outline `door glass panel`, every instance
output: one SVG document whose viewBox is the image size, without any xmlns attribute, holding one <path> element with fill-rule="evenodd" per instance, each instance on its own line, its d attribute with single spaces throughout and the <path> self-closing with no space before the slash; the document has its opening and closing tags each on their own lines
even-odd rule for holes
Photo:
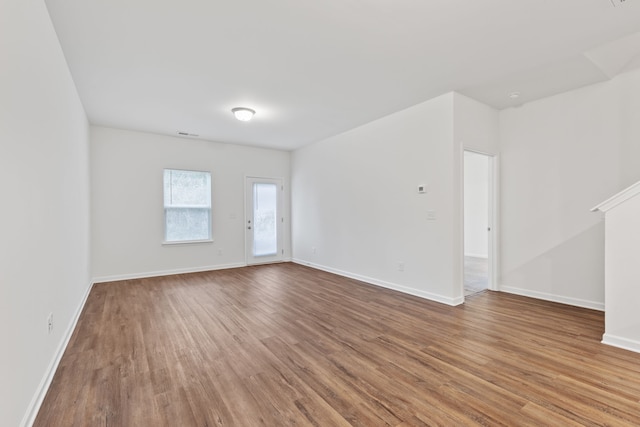
<svg viewBox="0 0 640 427">
<path fill-rule="evenodd" d="M 254 183 L 253 188 L 254 209 L 253 246 L 253 255 L 257 257 L 262 256 L 269 256 L 277 254 L 277 185 L 269 183 Z"/>
</svg>

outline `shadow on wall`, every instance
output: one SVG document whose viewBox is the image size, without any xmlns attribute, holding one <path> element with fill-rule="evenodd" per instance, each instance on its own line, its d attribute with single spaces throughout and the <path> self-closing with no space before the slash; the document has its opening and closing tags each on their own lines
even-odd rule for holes
<svg viewBox="0 0 640 427">
<path fill-rule="evenodd" d="M 500 289 L 504 291 L 586 307 L 604 309 L 604 222 L 602 221 L 517 267 L 508 271 L 503 271 Z"/>
</svg>

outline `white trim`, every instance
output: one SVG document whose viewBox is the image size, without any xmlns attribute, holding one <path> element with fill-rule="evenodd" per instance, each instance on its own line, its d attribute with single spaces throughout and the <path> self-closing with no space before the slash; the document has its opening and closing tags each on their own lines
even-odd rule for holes
<svg viewBox="0 0 640 427">
<path fill-rule="evenodd" d="M 216 241 L 213 239 L 204 239 L 200 240 L 194 240 L 172 241 L 164 241 L 161 243 L 163 246 L 184 245 L 198 244 L 205 243 L 213 243 Z"/>
<path fill-rule="evenodd" d="M 244 263 L 233 263 L 231 264 L 226 264 L 210 266 L 196 267 L 147 272 L 123 274 L 119 275 L 93 277 L 93 283 L 98 283 L 118 281 L 163 276 L 201 272 L 235 268 L 248 266 Z"/>
<path fill-rule="evenodd" d="M 494 291 L 499 291 L 497 276 L 499 269 L 498 249 L 499 239 L 499 225 L 500 201 L 499 184 L 500 180 L 499 159 L 499 154 L 486 152 L 474 149 L 465 148 L 463 143 L 462 150 L 462 174 L 461 182 L 462 188 L 462 200 L 461 204 L 462 208 L 462 246 L 464 251 L 464 168 L 464 153 L 467 152 L 487 157 L 488 165 L 488 191 L 489 189 L 488 202 L 489 207 L 488 218 L 488 241 L 487 254 L 482 254 L 464 253 L 463 256 L 468 256 L 480 258 L 484 258 L 488 260 L 488 289 Z M 463 279 L 464 277 L 464 258 L 462 261 Z M 464 283 L 462 283 L 462 292 L 464 295 Z"/>
<path fill-rule="evenodd" d="M 162 181 L 163 183 L 163 235 L 165 238 L 162 243 L 163 245 L 174 244 L 185 244 L 194 243 L 213 242 L 212 234 L 213 230 L 212 200 L 214 200 L 213 185 L 213 172 L 210 170 L 196 170 L 177 168 L 164 168 Z M 209 202 L 207 206 L 168 205 L 170 206 L 165 205 L 165 201 L 166 195 L 164 194 L 165 176 L 166 171 L 189 172 L 199 173 L 208 175 L 209 183 Z M 208 211 L 209 220 L 208 220 L 209 238 L 185 241 L 166 241 L 167 229 L 167 209 L 178 209 L 182 208 L 198 209 L 204 209 Z M 172 190 L 172 185 L 170 182 L 169 186 Z"/>
<path fill-rule="evenodd" d="M 622 203 L 640 194 L 640 180 L 634 184 L 613 196 L 591 209 L 592 212 L 600 211 L 605 212 Z"/>
<path fill-rule="evenodd" d="M 397 291 L 403 293 L 415 296 L 440 303 L 446 304 L 452 306 L 456 306 L 462 304 L 464 301 L 464 297 L 452 298 L 400 285 L 361 275 L 340 270 L 302 260 L 293 258 L 291 262 L 335 274 L 345 277 L 357 280 L 373 285 Z"/>
<path fill-rule="evenodd" d="M 55 374 L 77 324 L 93 286 L 93 282 L 91 282 L 88 287 L 75 314 L 65 332 L 53 358 L 50 363 L 33 397 L 19 426 L 32 426 L 48 391 Z"/>
<path fill-rule="evenodd" d="M 499 154 L 492 154 L 489 158 L 490 180 L 490 198 L 491 213 L 489 217 L 489 225 L 490 229 L 489 236 L 489 243 L 488 254 L 489 264 L 488 269 L 489 277 L 488 290 L 498 291 L 498 276 L 500 259 L 499 254 L 500 206 L 500 171 L 499 164 L 500 158 Z"/>
<path fill-rule="evenodd" d="M 541 292 L 506 286 L 500 286 L 499 290 L 503 292 L 539 299 L 569 305 L 601 311 L 604 311 L 604 303 L 579 299 Z"/>
<path fill-rule="evenodd" d="M 289 262 L 293 261 L 289 258 L 284 258 L 280 260 L 260 262 L 248 264 L 244 265 L 247 267 L 257 266 L 261 266 L 273 264 L 280 264 Z"/>
<path fill-rule="evenodd" d="M 635 352 L 640 353 L 640 341 L 632 340 L 605 333 L 601 342 L 604 344 L 616 347 Z"/>
</svg>

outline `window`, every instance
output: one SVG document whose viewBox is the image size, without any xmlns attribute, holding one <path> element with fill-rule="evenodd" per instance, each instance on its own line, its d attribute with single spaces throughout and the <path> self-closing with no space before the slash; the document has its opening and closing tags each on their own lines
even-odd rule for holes
<svg viewBox="0 0 640 427">
<path fill-rule="evenodd" d="M 211 240 L 211 174 L 207 172 L 169 169 L 164 169 L 164 203 L 165 225 L 165 242 L 183 242 Z"/>
</svg>

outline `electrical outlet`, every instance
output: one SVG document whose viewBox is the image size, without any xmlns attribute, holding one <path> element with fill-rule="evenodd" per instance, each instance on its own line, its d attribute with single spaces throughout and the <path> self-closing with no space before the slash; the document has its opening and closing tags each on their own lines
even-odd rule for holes
<svg viewBox="0 0 640 427">
<path fill-rule="evenodd" d="M 217 252 L 217 253 L 219 256 L 223 255 L 223 251 L 220 247 Z"/>
<path fill-rule="evenodd" d="M 403 272 L 405 268 L 405 263 L 403 262 L 398 262 L 397 266 L 397 270 L 401 272 Z"/>
<path fill-rule="evenodd" d="M 48 333 L 49 334 L 51 334 L 53 330 L 53 313 L 50 313 L 47 319 Z"/>
<path fill-rule="evenodd" d="M 316 247 L 312 247 L 312 254 L 316 254 Z"/>
</svg>

